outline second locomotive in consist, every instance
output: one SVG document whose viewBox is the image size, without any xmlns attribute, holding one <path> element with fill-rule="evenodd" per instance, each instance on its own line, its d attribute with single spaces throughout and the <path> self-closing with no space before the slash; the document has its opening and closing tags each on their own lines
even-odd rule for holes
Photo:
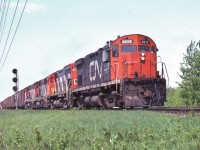
<svg viewBox="0 0 200 150">
<path fill-rule="evenodd" d="M 119 107 L 123 108 L 163 106 L 166 99 L 166 80 L 164 76 L 164 62 L 157 62 L 157 49 L 156 45 L 152 39 L 146 36 L 138 34 L 132 34 L 119 37 L 116 40 L 107 42 L 105 46 L 92 53 L 89 54 L 83 58 L 78 59 L 73 63 L 66 66 L 64 68 L 53 73 L 47 77 L 19 91 L 18 98 L 20 107 L 31 108 L 72 108 L 70 107 L 87 108 L 93 107 L 102 108 L 100 107 L 108 108 Z M 12 108 L 14 105 L 15 96 L 11 96 L 2 102 L 3 108 Z M 161 65 L 161 72 L 158 71 L 158 65 Z"/>
</svg>

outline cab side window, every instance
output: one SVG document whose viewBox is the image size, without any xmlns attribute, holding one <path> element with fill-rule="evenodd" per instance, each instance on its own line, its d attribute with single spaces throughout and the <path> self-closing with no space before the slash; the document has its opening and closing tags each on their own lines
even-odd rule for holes
<svg viewBox="0 0 200 150">
<path fill-rule="evenodd" d="M 112 57 L 118 57 L 119 55 L 119 46 L 117 44 L 113 46 L 112 51 Z"/>
<path fill-rule="evenodd" d="M 153 53 L 155 53 L 159 50 L 155 47 L 153 45 L 152 48 L 151 48 Z"/>
</svg>

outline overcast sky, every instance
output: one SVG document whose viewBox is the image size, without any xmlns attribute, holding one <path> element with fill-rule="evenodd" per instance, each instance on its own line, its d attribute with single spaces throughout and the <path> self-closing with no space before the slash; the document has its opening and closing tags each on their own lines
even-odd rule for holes
<svg viewBox="0 0 200 150">
<path fill-rule="evenodd" d="M 92 52 L 105 45 L 106 41 L 115 39 L 117 35 L 136 34 L 143 34 L 152 38 L 155 42 L 159 50 L 158 54 L 167 65 L 170 81 L 170 86 L 175 87 L 180 80 L 178 75 L 180 64 L 187 47 L 192 40 L 196 41 L 200 40 L 200 13 L 199 8 L 200 4 L 200 0 L 169 0 L 165 1 L 161 0 L 73 0 L 75 1 L 67 0 L 29 0 L 21 22 L 16 36 L 4 67 L 0 73 L 0 101 L 13 94 L 12 88 L 14 84 L 11 79 L 15 76 L 11 73 L 13 68 L 17 68 L 19 72 L 19 87 L 21 89 L 37 81 L 62 68 L 68 64 Z M 13 13 L 17 0 L 11 0 L 11 5 L 9 11 L 9 16 L 7 20 L 4 37 L 0 47 L 0 54 L 2 53 L 4 45 Z M 17 18 L 22 10 L 24 1 L 20 0 Z M 18 20 L 13 24 L 16 26 Z"/>
</svg>

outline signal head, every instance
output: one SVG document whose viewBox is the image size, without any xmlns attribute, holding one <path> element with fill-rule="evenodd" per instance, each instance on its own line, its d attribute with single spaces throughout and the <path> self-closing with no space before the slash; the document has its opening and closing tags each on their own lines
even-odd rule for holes
<svg viewBox="0 0 200 150">
<path fill-rule="evenodd" d="M 18 81 L 17 77 L 15 77 L 11 80 L 16 83 Z"/>
<path fill-rule="evenodd" d="M 15 74 L 17 74 L 18 70 L 15 68 L 11 71 Z"/>
<path fill-rule="evenodd" d="M 13 86 L 13 90 L 15 93 L 18 89 L 18 87 L 17 86 Z"/>
</svg>

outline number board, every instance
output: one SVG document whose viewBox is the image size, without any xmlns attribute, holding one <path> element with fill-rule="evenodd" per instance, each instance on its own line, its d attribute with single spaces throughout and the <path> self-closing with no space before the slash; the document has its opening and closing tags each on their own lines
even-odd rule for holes
<svg viewBox="0 0 200 150">
<path fill-rule="evenodd" d="M 143 39 L 145 40 L 141 40 L 141 44 L 148 44 L 149 46 L 150 42 L 148 39 Z"/>
<path fill-rule="evenodd" d="M 133 43 L 133 40 L 127 39 L 121 40 L 121 43 L 124 44 L 129 44 Z"/>
</svg>

